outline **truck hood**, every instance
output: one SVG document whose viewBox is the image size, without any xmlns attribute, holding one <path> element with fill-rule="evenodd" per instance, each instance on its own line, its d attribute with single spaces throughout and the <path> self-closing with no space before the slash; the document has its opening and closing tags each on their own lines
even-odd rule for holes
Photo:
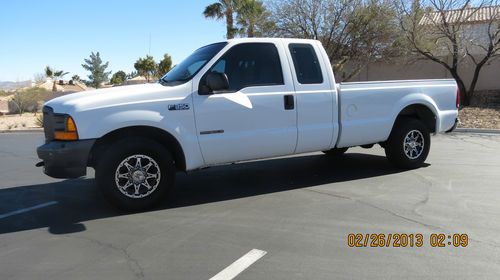
<svg viewBox="0 0 500 280">
<path fill-rule="evenodd" d="M 189 93 L 186 89 L 185 85 L 169 87 L 157 83 L 153 84 L 146 84 L 123 86 L 94 90 L 86 91 L 65 95 L 51 100 L 45 103 L 46 106 L 50 106 L 56 113 L 66 113 L 70 114 L 88 110 L 94 110 L 103 107 L 108 107 L 159 100 L 177 99 L 186 97 Z"/>
</svg>

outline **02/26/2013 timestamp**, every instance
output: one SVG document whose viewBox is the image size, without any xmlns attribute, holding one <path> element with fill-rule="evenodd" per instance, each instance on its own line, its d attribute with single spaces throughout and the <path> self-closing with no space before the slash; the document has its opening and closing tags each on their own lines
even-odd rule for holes
<svg viewBox="0 0 500 280">
<path fill-rule="evenodd" d="M 421 233 L 386 233 L 388 234 L 380 233 L 349 233 L 347 236 L 347 245 L 350 247 L 371 247 L 375 248 L 390 247 L 422 247 L 427 244 L 433 247 L 439 248 L 448 247 L 461 247 L 463 248 L 468 246 L 469 240 L 468 234 L 463 234 L 457 233 L 453 234 L 435 233 L 430 234 L 427 240 L 427 236 Z"/>
</svg>

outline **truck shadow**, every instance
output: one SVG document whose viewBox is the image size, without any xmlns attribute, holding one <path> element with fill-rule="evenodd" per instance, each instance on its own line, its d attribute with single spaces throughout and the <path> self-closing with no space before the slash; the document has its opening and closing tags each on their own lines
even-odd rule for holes
<svg viewBox="0 0 500 280">
<path fill-rule="evenodd" d="M 397 173 L 402 171 L 391 166 L 384 156 L 349 153 L 339 159 L 317 154 L 250 162 L 210 168 L 188 174 L 178 173 L 176 187 L 172 192 L 172 196 L 153 211 L 171 209 L 280 192 L 326 184 L 339 183 Z M 0 214 L 38 205 L 54 200 L 57 204 L 27 212 L 0 218 L 0 234 L 47 227 L 52 234 L 65 234 L 87 230 L 83 222 L 91 220 L 114 217 L 130 214 L 113 209 L 102 197 L 98 191 L 93 179 L 76 179 L 47 184 L 33 185 L 0 189 Z"/>
</svg>

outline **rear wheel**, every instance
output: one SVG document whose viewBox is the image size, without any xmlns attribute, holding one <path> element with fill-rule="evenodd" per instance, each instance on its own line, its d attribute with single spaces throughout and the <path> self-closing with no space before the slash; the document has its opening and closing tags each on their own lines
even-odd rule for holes
<svg viewBox="0 0 500 280">
<path fill-rule="evenodd" d="M 106 152 L 99 160 L 96 170 L 96 181 L 105 197 L 114 205 L 121 209 L 132 210 L 140 210 L 149 208 L 154 206 L 165 198 L 168 192 L 173 186 L 176 172 L 173 159 L 168 150 L 155 141 L 145 138 L 134 137 L 121 140 L 117 143 L 113 143 Z"/>
<path fill-rule="evenodd" d="M 427 157 L 430 149 L 430 133 L 426 126 L 419 120 L 411 118 L 407 118 L 398 120 L 385 146 L 385 152 L 387 157 L 391 163 L 398 167 L 408 169 L 418 168 L 423 164 Z"/>
<path fill-rule="evenodd" d="M 323 151 L 323 153 L 330 156 L 337 157 L 341 156 L 348 150 L 347 146 L 346 148 L 335 148 L 325 151 Z"/>
</svg>

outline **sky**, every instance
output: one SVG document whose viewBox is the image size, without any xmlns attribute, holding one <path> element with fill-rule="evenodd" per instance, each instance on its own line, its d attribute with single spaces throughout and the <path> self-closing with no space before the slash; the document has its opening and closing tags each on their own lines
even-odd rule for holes
<svg viewBox="0 0 500 280">
<path fill-rule="evenodd" d="M 97 0 L 3 0 L 0 9 L 0 81 L 21 81 L 33 79 L 35 73 L 44 73 L 44 68 L 48 65 L 56 69 L 70 72 L 64 79 L 68 79 L 73 75 L 78 75 L 84 80 L 90 74 L 80 66 L 92 51 L 99 52 L 104 62 L 109 61 L 108 70 L 114 72 L 122 70 L 128 73 L 134 70 L 133 65 L 136 60 L 150 53 L 158 63 L 165 53 L 171 54 L 174 64 L 178 63 L 196 49 L 204 45 L 225 40 L 225 22 L 206 19 L 202 16 L 203 8 L 215 0 Z"/>
</svg>

